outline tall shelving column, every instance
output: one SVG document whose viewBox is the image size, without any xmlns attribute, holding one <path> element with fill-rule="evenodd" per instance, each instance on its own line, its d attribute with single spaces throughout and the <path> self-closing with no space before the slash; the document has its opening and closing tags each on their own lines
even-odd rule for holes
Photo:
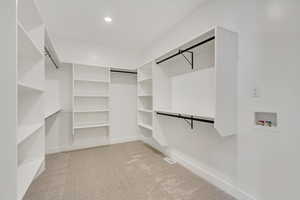
<svg viewBox="0 0 300 200">
<path fill-rule="evenodd" d="M 33 180 L 43 168 L 45 157 L 45 139 L 44 116 L 44 103 L 43 98 L 45 79 L 44 75 L 45 71 L 44 66 L 44 57 L 42 50 L 44 47 L 44 25 L 40 17 L 39 12 L 33 0 L 18 0 L 18 7 L 17 51 L 18 55 L 17 67 L 18 87 L 18 98 L 17 113 L 18 117 L 17 140 L 17 155 L 18 159 L 17 184 L 17 199 L 20 200 L 22 199 Z"/>
<path fill-rule="evenodd" d="M 151 136 L 152 134 L 153 108 L 152 84 L 152 62 L 144 65 L 139 68 L 138 69 L 138 120 L 138 124 L 141 135 L 146 138 Z"/>
<path fill-rule="evenodd" d="M 110 69 L 107 67 L 91 66 L 75 64 L 73 66 L 73 136 L 80 134 L 87 131 L 96 131 L 97 133 L 103 131 L 109 132 L 109 110 L 110 112 L 109 103 L 110 74 Z"/>
</svg>

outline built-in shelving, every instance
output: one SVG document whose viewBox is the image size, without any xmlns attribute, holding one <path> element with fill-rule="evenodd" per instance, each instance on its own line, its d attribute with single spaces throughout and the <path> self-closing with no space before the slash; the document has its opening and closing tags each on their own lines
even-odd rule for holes
<svg viewBox="0 0 300 200">
<path fill-rule="evenodd" d="M 43 55 L 42 51 L 44 47 L 44 26 L 34 0 L 18 0 L 17 45 L 17 52 L 18 58 L 17 63 L 17 75 L 18 79 L 16 84 L 18 92 L 17 107 L 18 112 L 17 113 L 18 120 L 17 129 L 17 158 L 18 162 L 17 171 L 17 199 L 22 200 L 31 183 L 37 175 L 41 172 L 45 156 L 45 141 L 44 114 L 45 71 L 44 55 Z"/>
<path fill-rule="evenodd" d="M 140 112 L 152 113 L 153 111 L 149 109 L 141 109 L 141 108 L 137 110 Z"/>
<path fill-rule="evenodd" d="M 73 128 L 76 129 L 81 129 L 94 128 L 105 127 L 109 127 L 109 124 L 107 123 L 99 123 L 97 124 L 85 124 L 77 125 Z"/>
<path fill-rule="evenodd" d="M 73 81 L 86 82 L 92 82 L 101 83 L 105 83 L 109 84 L 109 81 L 107 80 L 97 80 L 93 79 L 95 80 L 89 79 L 76 79 Z"/>
<path fill-rule="evenodd" d="M 154 116 L 154 127 L 159 127 L 161 122 L 158 117 L 159 113 L 180 118 L 187 120 L 190 116 L 192 122 L 194 117 L 204 122 L 213 123 L 214 127 L 221 136 L 227 136 L 236 134 L 237 120 L 237 103 L 236 99 L 237 95 L 237 44 L 238 38 L 238 34 L 220 27 L 215 27 L 202 34 L 198 37 L 156 59 L 155 64 L 153 64 L 153 77 L 154 109 L 157 113 Z M 159 133 L 154 129 L 157 138 L 162 138 L 163 133 Z M 166 144 L 165 141 L 158 142 Z"/>
<path fill-rule="evenodd" d="M 73 65 L 73 135 L 76 136 L 76 134 L 84 134 L 86 128 L 90 134 L 91 129 L 95 129 L 95 133 L 99 134 L 103 131 L 107 132 L 108 129 L 99 130 L 99 128 L 109 128 L 109 100 L 110 78 L 110 68 L 107 67 L 91 66 L 76 64 Z M 81 130 L 80 132 L 77 130 Z"/>
<path fill-rule="evenodd" d="M 23 94 L 23 93 L 32 92 L 36 92 L 40 93 L 44 92 L 43 88 L 41 88 L 38 86 L 31 85 L 24 83 L 23 83 L 19 81 L 18 84 L 18 88 L 19 92 Z"/>
<path fill-rule="evenodd" d="M 145 124 L 141 123 L 137 124 L 141 127 L 152 131 L 152 129 L 153 131 L 152 126 Z"/>
<path fill-rule="evenodd" d="M 109 110 L 76 110 L 73 112 L 78 113 L 91 113 L 104 112 L 109 112 Z"/>
<path fill-rule="evenodd" d="M 138 68 L 138 83 L 137 87 L 138 91 L 138 126 L 140 127 L 139 131 L 141 135 L 141 136 L 150 135 L 151 137 L 153 128 L 152 129 L 153 108 L 153 102 L 152 81 L 152 63 L 148 63 Z"/>
<path fill-rule="evenodd" d="M 43 127 L 44 123 L 35 123 L 37 124 L 32 124 L 20 126 L 18 128 L 17 143 L 19 144 L 25 140 L 25 139 L 29 137 L 33 134 L 38 130 Z"/>
<path fill-rule="evenodd" d="M 18 167 L 18 181 L 17 194 L 17 198 L 18 200 L 22 200 L 27 190 L 37 174 L 42 165 L 44 161 L 44 160 L 43 156 L 42 158 L 29 161 L 25 163 L 24 163 Z"/>
</svg>

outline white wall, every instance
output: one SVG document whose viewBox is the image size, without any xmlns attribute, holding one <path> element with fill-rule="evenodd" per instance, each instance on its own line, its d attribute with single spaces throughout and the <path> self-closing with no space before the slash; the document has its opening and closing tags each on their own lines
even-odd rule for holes
<svg viewBox="0 0 300 200">
<path fill-rule="evenodd" d="M 17 92 L 16 83 L 17 65 L 16 60 L 17 56 L 16 51 L 16 1 L 6 0 L 0 2 L 0 10 L 1 14 L 0 23 L 3 31 L 2 31 L 0 39 L 1 47 L 0 46 L 1 62 L 0 84 L 1 96 L 1 102 L 0 107 L 1 113 L 0 117 L 1 125 L 1 134 L 0 145 L 1 149 L 0 154 L 0 164 L 1 168 L 0 173 L 0 199 L 9 199 L 13 200 L 17 199 L 17 193 L 16 189 L 17 173 L 16 175 L 17 165 L 16 129 L 17 121 Z"/>
<path fill-rule="evenodd" d="M 133 51 L 130 49 L 120 49 L 104 46 L 100 44 L 95 43 L 91 43 L 84 41 L 77 41 L 71 40 L 67 38 L 63 38 L 55 36 L 52 36 L 53 43 L 57 52 L 59 58 L 61 62 L 70 63 L 77 63 L 89 65 L 93 65 L 113 67 L 121 68 L 134 69 L 137 67 L 141 60 L 139 56 L 139 52 Z"/>
<path fill-rule="evenodd" d="M 110 97 L 110 119 L 111 123 L 110 134 L 110 139 L 112 143 L 116 143 L 129 141 L 138 139 L 137 126 L 137 75 L 132 74 L 111 73 Z"/>
<path fill-rule="evenodd" d="M 300 27 L 296 24 L 300 16 L 299 10 L 300 2 L 296 0 L 255 0 L 251 1 L 241 0 L 213 0 L 202 6 L 194 13 L 179 23 L 175 27 L 154 43 L 152 47 L 144 56 L 145 62 L 156 58 L 186 42 L 196 37 L 201 33 L 216 25 L 221 26 L 239 32 L 239 79 L 238 84 L 239 92 L 238 96 L 239 118 L 239 133 L 237 137 L 221 138 L 212 131 L 204 127 L 198 128 L 191 133 L 186 127 L 186 123 L 179 124 L 174 127 L 175 121 L 171 126 L 166 125 L 170 133 L 167 137 L 172 148 L 190 158 L 207 167 L 215 174 L 228 178 L 237 186 L 258 199 L 265 200 L 300 199 L 300 194 L 297 187 L 300 177 L 299 141 L 300 135 L 296 120 L 300 110 L 299 102 L 300 96 L 299 91 L 299 66 L 300 62 L 297 54 L 300 50 L 299 35 Z M 274 111 L 279 113 L 280 132 L 259 131 L 253 128 L 253 114 L 254 110 L 263 111 Z M 252 98 L 252 91 L 257 86 L 261 98 Z"/>
</svg>

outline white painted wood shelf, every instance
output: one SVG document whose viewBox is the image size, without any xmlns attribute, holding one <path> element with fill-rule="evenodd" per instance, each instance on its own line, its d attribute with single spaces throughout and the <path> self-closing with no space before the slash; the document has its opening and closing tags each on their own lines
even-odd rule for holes
<svg viewBox="0 0 300 200">
<path fill-rule="evenodd" d="M 139 112 L 152 113 L 153 111 L 154 110 L 146 109 L 140 109 L 142 108 L 138 109 Z"/>
<path fill-rule="evenodd" d="M 153 127 L 152 128 L 153 114 L 153 100 L 152 83 L 153 85 L 152 76 L 152 63 L 150 62 L 138 68 L 138 80 L 137 87 L 138 91 L 137 93 L 138 99 L 137 112 L 138 110 L 137 117 L 137 121 L 139 128 L 139 134 L 141 135 L 141 139 L 146 143 L 147 143 L 146 138 L 152 137 Z"/>
<path fill-rule="evenodd" d="M 63 110 L 59 107 L 60 108 L 51 109 L 53 110 L 46 111 L 45 118 L 48 118 L 56 114 L 57 114 Z"/>
<path fill-rule="evenodd" d="M 139 126 L 152 131 L 153 130 L 152 126 L 146 124 L 140 123 L 138 124 Z"/>
<path fill-rule="evenodd" d="M 79 64 L 73 64 L 73 129 L 73 136 L 79 135 L 88 139 L 89 135 L 99 135 L 103 132 L 108 134 L 110 125 L 109 117 L 110 111 L 109 107 L 109 103 L 110 95 L 109 97 L 110 81 L 110 68 L 106 67 L 94 66 L 90 66 Z M 99 129 L 103 127 L 107 129 Z"/>
<path fill-rule="evenodd" d="M 105 127 L 109 127 L 109 124 L 107 123 L 96 123 L 94 124 L 86 124 L 76 125 L 75 124 L 74 129 L 83 129 L 96 128 Z"/>
<path fill-rule="evenodd" d="M 101 83 L 105 84 L 109 84 L 109 81 L 108 80 L 104 80 L 90 79 L 74 79 L 74 81 L 89 82 Z"/>
<path fill-rule="evenodd" d="M 34 0 L 18 0 L 17 43 L 17 81 L 16 83 L 18 95 L 17 102 L 17 135 L 16 139 L 17 147 L 17 164 L 16 168 L 17 180 L 17 199 L 22 200 L 31 183 L 37 175 L 41 172 L 45 155 L 45 143 L 44 112 L 45 108 L 44 103 L 45 81 L 45 64 L 43 51 L 44 45 L 45 27 L 40 16 Z"/>
<path fill-rule="evenodd" d="M 19 92 L 23 94 L 23 93 L 30 92 L 36 92 L 40 93 L 44 92 L 43 88 L 42 88 L 32 85 L 27 84 L 19 81 L 18 84 L 18 88 Z"/>
<path fill-rule="evenodd" d="M 90 113 L 105 112 L 109 112 L 109 110 L 108 109 L 104 109 L 102 110 L 76 110 L 73 112 L 78 113 Z"/>
<path fill-rule="evenodd" d="M 34 179 L 42 165 L 44 160 L 44 158 L 39 158 L 41 159 L 37 159 L 21 164 L 18 168 L 18 173 L 17 198 L 18 200 L 22 200 L 24 196 L 30 185 Z"/>
<path fill-rule="evenodd" d="M 21 143 L 33 134 L 38 130 L 43 127 L 44 123 L 38 123 L 34 124 L 22 125 L 18 127 L 18 139 L 17 143 L 19 144 Z"/>
</svg>

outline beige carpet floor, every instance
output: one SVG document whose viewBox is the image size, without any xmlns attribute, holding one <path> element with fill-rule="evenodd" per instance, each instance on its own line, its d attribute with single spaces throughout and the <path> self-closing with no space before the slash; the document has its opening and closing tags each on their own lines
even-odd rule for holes
<svg viewBox="0 0 300 200">
<path fill-rule="evenodd" d="M 128 142 L 130 143 L 119 144 L 84 150 L 50 155 L 46 157 L 46 171 L 38 178 L 33 183 L 25 196 L 24 200 L 234 200 L 234 198 L 228 195 L 192 173 L 178 164 L 171 165 L 163 160 L 163 155 L 141 142 Z"/>
</svg>

